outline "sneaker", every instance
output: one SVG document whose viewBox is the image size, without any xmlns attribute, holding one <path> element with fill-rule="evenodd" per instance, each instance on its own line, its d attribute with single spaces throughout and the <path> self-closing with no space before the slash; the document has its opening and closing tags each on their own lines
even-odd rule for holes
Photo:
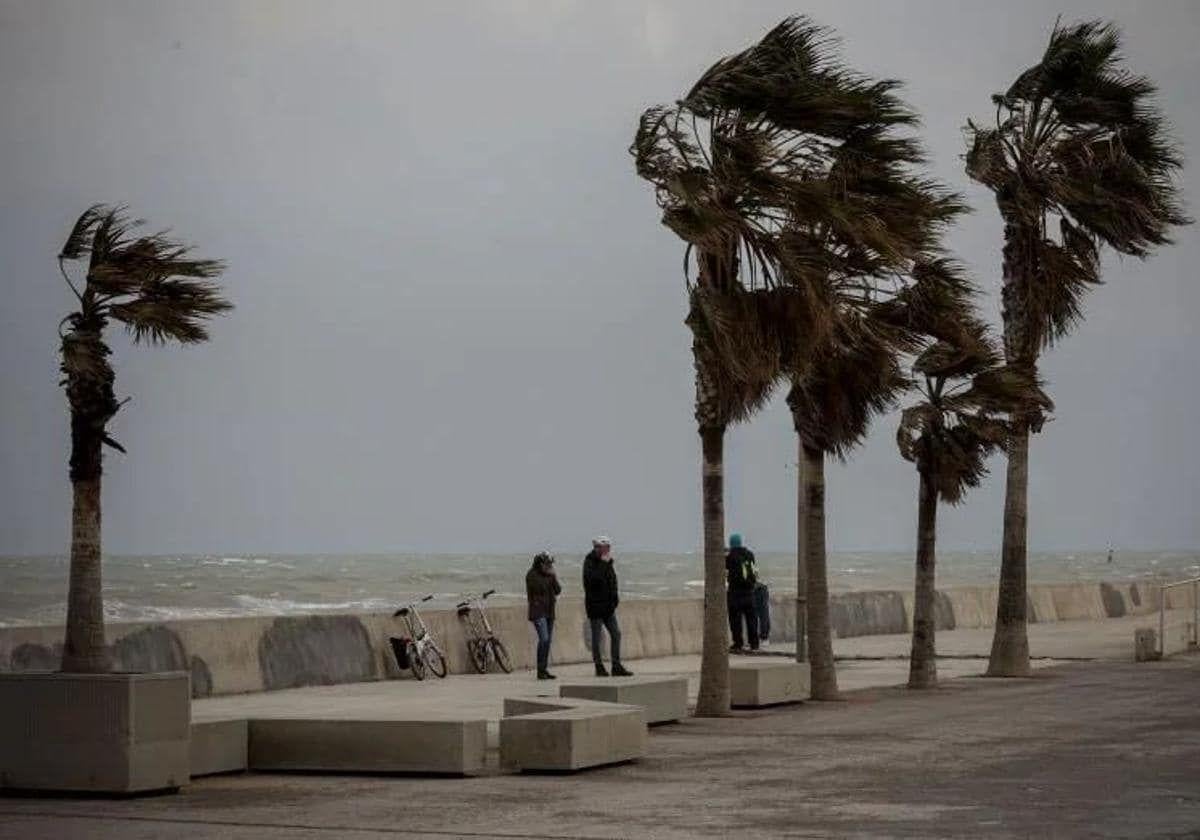
<svg viewBox="0 0 1200 840">
<path fill-rule="evenodd" d="M 735 654 L 739 654 L 743 652 L 743 647 L 739 645 L 734 645 L 730 647 L 729 652 Z"/>
<path fill-rule="evenodd" d="M 537 680 L 553 680 L 557 677 L 551 673 L 547 671 L 537 673 Z"/>
<path fill-rule="evenodd" d="M 632 672 L 628 671 L 622 664 L 618 663 L 612 667 L 612 676 L 617 677 L 626 677 L 633 676 Z"/>
<path fill-rule="evenodd" d="M 595 676 L 600 677 L 608 677 L 609 673 L 603 665 L 597 665 L 595 669 Z"/>
</svg>

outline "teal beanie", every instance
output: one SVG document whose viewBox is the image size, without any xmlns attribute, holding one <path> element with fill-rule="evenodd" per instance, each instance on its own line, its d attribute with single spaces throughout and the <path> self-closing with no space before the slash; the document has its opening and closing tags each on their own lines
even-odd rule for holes
<svg viewBox="0 0 1200 840">
<path fill-rule="evenodd" d="M 729 538 L 729 544 L 731 548 L 735 548 L 742 547 L 743 541 L 740 533 L 732 533 Z"/>
</svg>

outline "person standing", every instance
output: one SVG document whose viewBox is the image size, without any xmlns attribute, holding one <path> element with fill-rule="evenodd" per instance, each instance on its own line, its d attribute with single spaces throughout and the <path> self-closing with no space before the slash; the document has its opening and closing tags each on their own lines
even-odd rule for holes
<svg viewBox="0 0 1200 840">
<path fill-rule="evenodd" d="M 729 619 L 733 644 L 730 652 L 740 652 L 744 649 L 743 621 L 746 628 L 750 649 L 756 651 L 759 647 L 758 623 L 754 600 L 754 593 L 757 582 L 757 572 L 754 554 L 743 545 L 742 535 L 734 532 L 729 539 L 730 549 L 726 557 L 727 579 L 727 599 Z"/>
<path fill-rule="evenodd" d="M 551 680 L 557 678 L 547 670 L 555 617 L 555 606 L 557 597 L 562 591 L 554 570 L 554 557 L 545 551 L 534 556 L 532 565 L 526 576 L 526 581 L 529 621 L 533 624 L 537 637 L 537 680 Z"/>
<path fill-rule="evenodd" d="M 611 676 L 633 676 L 622 664 L 620 656 L 620 630 L 615 613 L 619 603 L 618 584 L 612 556 L 610 540 L 604 535 L 594 538 L 592 551 L 585 557 L 583 564 L 583 583 L 585 598 L 585 610 L 590 623 L 591 646 L 596 676 L 610 676 L 605 668 L 600 649 L 601 628 L 606 629 L 610 638 Z"/>
</svg>

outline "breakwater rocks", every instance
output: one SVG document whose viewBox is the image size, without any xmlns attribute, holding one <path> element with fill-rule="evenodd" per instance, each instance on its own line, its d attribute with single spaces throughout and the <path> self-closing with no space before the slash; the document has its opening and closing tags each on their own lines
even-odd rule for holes
<svg viewBox="0 0 1200 840">
<path fill-rule="evenodd" d="M 396 670 L 387 638 L 401 633 L 399 622 L 386 612 L 347 615 L 307 615 L 210 619 L 141 624 L 110 623 L 108 630 L 112 658 L 118 670 L 143 671 L 186 670 L 192 673 L 193 697 L 408 677 Z M 619 612 L 623 655 L 629 659 L 699 653 L 702 634 L 702 603 L 700 599 L 648 599 L 623 601 Z M 1159 588 L 1149 583 L 1034 584 L 1029 591 L 1030 621 L 1096 620 L 1158 611 Z M 912 592 L 860 591 L 833 595 L 831 606 L 834 631 L 838 637 L 904 633 L 911 630 Z M 61 654 L 62 628 L 58 626 L 0 627 L 0 671 L 55 670 Z M 937 617 L 939 629 L 991 627 L 996 612 L 996 587 L 953 587 L 938 592 Z M 590 661 L 583 602 L 566 598 L 559 602 L 552 660 L 561 663 Z M 489 608 L 489 618 L 519 668 L 532 667 L 534 646 L 524 604 Z M 430 631 L 445 651 L 451 672 L 464 673 L 471 671 L 462 624 L 453 609 L 431 609 L 423 614 Z M 795 599 L 790 595 L 772 597 L 772 643 L 794 641 Z M 1190 607 L 1190 589 L 1168 592 L 1168 608 Z"/>
</svg>

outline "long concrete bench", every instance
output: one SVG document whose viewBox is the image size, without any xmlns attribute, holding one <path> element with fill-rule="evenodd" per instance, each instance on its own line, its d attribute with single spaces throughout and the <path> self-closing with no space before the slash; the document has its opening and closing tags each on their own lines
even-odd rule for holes
<svg viewBox="0 0 1200 840">
<path fill-rule="evenodd" d="M 487 724 L 485 720 L 308 719 L 275 717 L 250 720 L 248 765 L 251 770 L 268 770 L 471 775 L 481 770 L 484 762 Z"/>
<path fill-rule="evenodd" d="M 191 721 L 189 751 L 190 777 L 195 777 L 214 774 L 245 771 L 248 766 L 248 722 L 244 719 L 214 719 Z"/>
<path fill-rule="evenodd" d="M 582 769 L 630 761 L 644 756 L 646 752 L 647 726 L 642 707 L 572 698 L 507 698 L 504 703 L 504 717 L 500 722 L 500 758 L 503 766 L 524 771 L 577 771 Z"/>
<path fill-rule="evenodd" d="M 787 660 L 762 657 L 730 662 L 731 706 L 739 708 L 756 708 L 803 701 L 810 693 L 809 669 L 807 665 Z"/>
<path fill-rule="evenodd" d="M 655 677 L 646 676 L 623 678 L 593 678 L 573 679 L 560 685 L 560 697 L 583 699 L 643 707 L 647 725 L 677 721 L 687 716 L 688 683 L 686 678 Z"/>
</svg>

